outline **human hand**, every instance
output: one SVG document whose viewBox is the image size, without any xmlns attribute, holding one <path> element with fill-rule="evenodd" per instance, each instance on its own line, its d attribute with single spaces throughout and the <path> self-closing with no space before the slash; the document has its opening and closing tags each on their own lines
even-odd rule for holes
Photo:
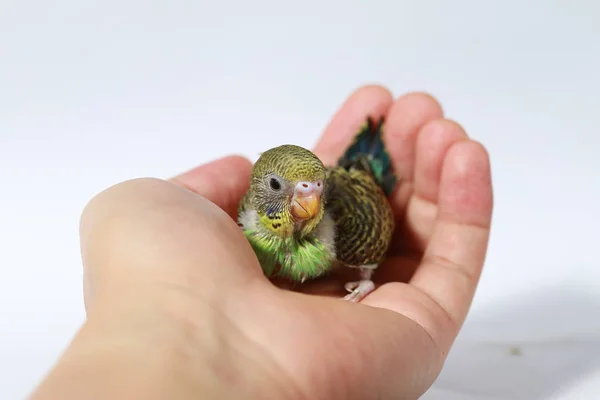
<svg viewBox="0 0 600 400">
<path fill-rule="evenodd" d="M 434 382 L 469 309 L 486 253 L 492 210 L 492 192 L 488 155 L 482 146 L 470 140 L 458 125 L 443 119 L 440 107 L 431 97 L 421 94 L 409 94 L 394 101 L 385 89 L 373 86 L 361 88 L 350 97 L 334 117 L 314 151 L 327 165 L 335 162 L 367 115 L 387 115 L 386 141 L 401 183 L 392 198 L 399 230 L 389 260 L 378 268 L 373 279 L 379 287 L 359 304 L 342 301 L 343 286 L 352 270 L 301 285 L 296 291 L 280 290 L 264 277 L 252 250 L 234 220 L 238 201 L 248 186 L 251 164 L 241 157 L 226 157 L 176 177 L 170 182 L 151 179 L 128 181 L 99 194 L 88 206 L 82 218 L 81 237 L 85 276 L 85 295 L 88 320 L 53 372 L 38 389 L 36 400 L 57 392 L 65 399 L 72 398 L 194 398 L 327 399 L 416 399 Z"/>
</svg>

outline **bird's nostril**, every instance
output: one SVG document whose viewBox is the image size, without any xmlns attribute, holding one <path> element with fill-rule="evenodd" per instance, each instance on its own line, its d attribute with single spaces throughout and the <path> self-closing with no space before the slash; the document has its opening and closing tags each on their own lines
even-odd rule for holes
<svg viewBox="0 0 600 400">
<path fill-rule="evenodd" d="M 304 183 L 302 186 L 305 188 L 308 188 L 308 184 Z"/>
</svg>

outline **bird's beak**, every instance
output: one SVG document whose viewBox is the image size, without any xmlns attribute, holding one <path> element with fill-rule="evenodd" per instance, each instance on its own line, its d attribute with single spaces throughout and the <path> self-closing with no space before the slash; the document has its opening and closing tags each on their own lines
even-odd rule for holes
<svg viewBox="0 0 600 400">
<path fill-rule="evenodd" d="M 307 196 L 294 196 L 292 203 L 291 210 L 292 215 L 296 218 L 300 220 L 304 220 L 309 219 L 315 216 L 318 212 L 320 204 L 320 194 L 315 192 L 314 192 Z"/>
<path fill-rule="evenodd" d="M 320 180 L 315 182 L 305 181 L 298 182 L 295 187 L 291 206 L 291 213 L 296 220 L 306 220 L 315 216 L 319 211 L 321 204 L 321 196 L 323 192 L 323 181 Z"/>
</svg>

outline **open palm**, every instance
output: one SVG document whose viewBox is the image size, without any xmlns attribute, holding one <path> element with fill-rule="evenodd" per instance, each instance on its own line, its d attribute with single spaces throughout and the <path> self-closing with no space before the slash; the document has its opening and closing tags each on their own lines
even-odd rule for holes
<svg viewBox="0 0 600 400">
<path fill-rule="evenodd" d="M 345 269 L 323 278 L 294 287 L 292 291 L 278 289 L 265 279 L 258 279 L 255 291 L 230 309 L 245 329 L 247 337 L 267 351 L 285 391 L 313 398 L 343 399 L 393 398 L 392 393 L 404 393 L 407 398 L 417 398 L 435 379 L 465 318 L 475 291 L 486 253 L 492 212 L 492 190 L 488 154 L 482 146 L 469 138 L 459 125 L 443 117 L 442 107 L 431 97 L 421 93 L 412 93 L 394 100 L 387 90 L 378 86 L 365 86 L 353 93 L 332 119 L 314 151 L 327 165 L 334 164 L 367 116 L 386 116 L 385 141 L 392 155 L 394 169 L 400 182 L 392 198 L 397 224 L 396 235 L 387 261 L 375 272 L 374 279 L 377 289 L 357 305 L 339 299 L 345 294 L 343 284 L 356 278 L 354 269 Z M 172 181 L 208 198 L 234 217 L 238 201 L 247 188 L 251 164 L 241 157 L 228 157 L 177 176 Z"/>
</svg>

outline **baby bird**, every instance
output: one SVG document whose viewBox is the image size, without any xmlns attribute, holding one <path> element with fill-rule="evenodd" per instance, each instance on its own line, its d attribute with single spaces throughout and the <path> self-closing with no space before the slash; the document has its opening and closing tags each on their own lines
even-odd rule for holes
<svg viewBox="0 0 600 400">
<path fill-rule="evenodd" d="M 394 218 L 388 199 L 397 182 L 391 167 L 391 160 L 383 141 L 383 117 L 377 124 L 369 117 L 336 165 L 326 167 L 314 153 L 301 147 L 293 145 L 283 145 L 264 151 L 254 165 L 249 189 L 242 199 L 238 209 L 238 222 L 254 251 L 266 276 L 276 276 L 299 282 L 326 275 L 337 262 L 346 267 L 359 269 L 361 277 L 359 281 L 346 283 L 345 288 L 349 293 L 344 299 L 357 303 L 374 290 L 372 274 L 384 260 L 391 241 L 394 225 Z"/>
</svg>

